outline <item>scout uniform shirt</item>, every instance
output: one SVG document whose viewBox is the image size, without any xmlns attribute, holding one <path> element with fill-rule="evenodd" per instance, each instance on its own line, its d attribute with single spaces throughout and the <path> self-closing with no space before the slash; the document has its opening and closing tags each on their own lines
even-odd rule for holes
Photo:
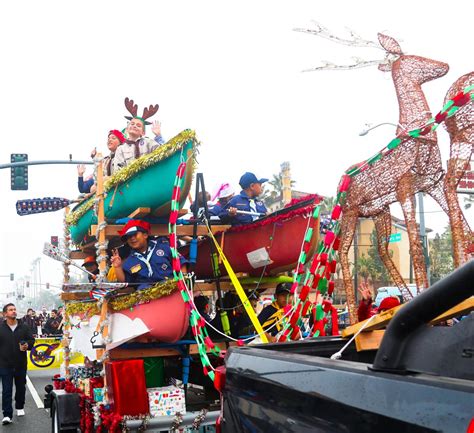
<svg viewBox="0 0 474 433">
<path fill-rule="evenodd" d="M 125 274 L 126 282 L 131 283 L 138 283 L 138 289 L 141 290 L 149 287 L 154 283 L 166 280 L 173 276 L 172 265 L 172 256 L 169 243 L 167 237 L 160 237 L 156 239 L 149 239 L 147 250 L 144 255 L 134 250 L 123 264 L 123 270 Z M 186 261 L 181 260 L 182 264 Z"/>
<path fill-rule="evenodd" d="M 146 137 L 141 138 L 135 142 L 129 140 L 117 147 L 112 163 L 112 174 L 124 167 L 128 166 L 136 159 L 155 150 L 158 147 L 164 143 L 162 136 L 158 135 L 153 139 Z"/>
<path fill-rule="evenodd" d="M 282 328 L 281 320 L 284 314 L 283 309 L 284 308 L 280 308 L 276 301 L 271 304 L 267 306 L 262 310 L 258 316 L 258 319 L 261 324 L 263 329 L 268 332 L 275 337 Z M 268 331 L 267 330 L 268 328 L 272 328 Z"/>
<path fill-rule="evenodd" d="M 232 206 L 238 210 L 266 214 L 267 210 L 263 202 L 257 199 L 253 199 L 249 198 L 246 192 L 243 189 L 239 194 L 233 197 L 227 204 L 223 210 L 219 215 L 222 221 L 227 221 L 226 214 L 228 215 L 228 209 Z M 261 217 L 258 216 L 242 214 L 237 214 L 229 220 L 232 225 L 248 224 Z"/>
</svg>

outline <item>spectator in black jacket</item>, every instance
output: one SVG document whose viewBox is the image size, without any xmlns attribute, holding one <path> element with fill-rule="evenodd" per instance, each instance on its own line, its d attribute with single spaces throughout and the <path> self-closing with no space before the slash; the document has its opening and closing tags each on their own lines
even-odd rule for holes
<svg viewBox="0 0 474 433">
<path fill-rule="evenodd" d="M 17 314 L 15 305 L 10 303 L 3 306 L 3 315 L 5 320 L 0 324 L 0 374 L 2 381 L 2 408 L 4 417 L 1 423 L 4 425 L 12 423 L 13 413 L 12 401 L 13 385 L 15 381 L 15 407 L 17 410 L 17 416 L 25 416 L 24 410 L 26 386 L 27 358 L 27 350 L 31 350 L 34 344 L 34 339 L 31 330 L 24 324 L 17 320 Z"/>
<path fill-rule="evenodd" d="M 62 320 L 58 315 L 57 310 L 53 309 L 51 312 L 50 318 L 47 320 L 45 325 L 43 328 L 43 332 L 47 335 L 60 335 L 62 334 L 61 325 L 61 320 Z"/>
<path fill-rule="evenodd" d="M 35 311 L 31 308 L 30 307 L 27 311 L 27 315 L 25 315 L 22 319 L 22 323 L 24 323 L 31 331 L 33 335 L 37 335 L 37 329 L 36 322 L 37 320 L 35 316 Z"/>
</svg>

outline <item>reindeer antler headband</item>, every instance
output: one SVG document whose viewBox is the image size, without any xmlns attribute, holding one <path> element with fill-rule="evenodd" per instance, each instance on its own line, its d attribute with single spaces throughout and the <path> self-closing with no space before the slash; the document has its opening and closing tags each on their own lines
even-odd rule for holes
<svg viewBox="0 0 474 433">
<path fill-rule="evenodd" d="M 145 107 L 143 111 L 143 115 L 141 117 L 137 115 L 138 107 L 133 101 L 127 97 L 125 99 L 125 106 L 127 110 L 133 117 L 125 116 L 126 120 L 138 119 L 142 121 L 144 125 L 148 125 L 152 124 L 146 120 L 152 116 L 157 112 L 159 108 L 159 104 L 153 105 L 148 106 L 150 107 Z"/>
</svg>

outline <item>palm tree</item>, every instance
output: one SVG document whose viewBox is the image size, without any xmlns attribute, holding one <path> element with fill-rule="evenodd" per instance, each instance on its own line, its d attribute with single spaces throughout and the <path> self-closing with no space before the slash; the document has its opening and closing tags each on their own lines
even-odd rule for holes
<svg viewBox="0 0 474 433">
<path fill-rule="evenodd" d="M 321 208 L 321 212 L 326 214 L 331 213 L 335 205 L 335 198 L 330 196 L 324 198 L 322 204 Z"/>
<path fill-rule="evenodd" d="M 282 196 L 283 188 L 283 181 L 281 173 L 277 174 L 273 174 L 273 177 L 268 183 L 276 193 L 277 195 Z M 290 180 L 290 187 L 293 188 L 296 182 L 294 180 Z"/>
</svg>

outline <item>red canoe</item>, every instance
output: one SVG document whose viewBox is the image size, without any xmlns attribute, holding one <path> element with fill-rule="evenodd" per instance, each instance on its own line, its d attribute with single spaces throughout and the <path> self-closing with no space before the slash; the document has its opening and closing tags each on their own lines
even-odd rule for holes
<svg viewBox="0 0 474 433">
<path fill-rule="evenodd" d="M 248 225 L 233 227 L 222 234 L 217 234 L 216 238 L 235 273 L 246 273 L 250 276 L 269 276 L 284 272 L 293 270 L 297 264 L 307 227 L 315 207 L 320 201 L 320 196 L 310 196 L 300 200 L 296 203 Z M 198 243 L 198 251 L 196 264 L 193 269 L 198 279 L 213 278 L 213 273 L 211 259 L 211 239 L 207 238 Z M 314 253 L 319 237 L 319 219 L 314 228 L 311 240 L 311 247 L 307 255 L 308 261 Z M 222 262 L 219 266 L 221 275 L 228 275 Z M 179 251 L 188 258 L 189 248 L 185 247 Z"/>
</svg>

